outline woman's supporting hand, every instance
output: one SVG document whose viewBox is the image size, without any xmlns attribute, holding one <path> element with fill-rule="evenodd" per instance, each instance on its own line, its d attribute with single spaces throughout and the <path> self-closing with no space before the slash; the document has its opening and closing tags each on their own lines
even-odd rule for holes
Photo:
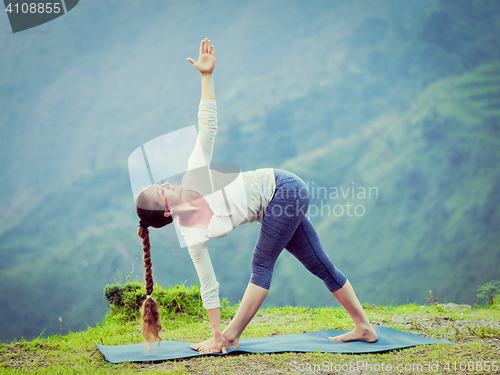
<svg viewBox="0 0 500 375">
<path fill-rule="evenodd" d="M 200 73 L 205 74 L 212 74 L 215 64 L 214 47 L 211 43 L 211 41 L 206 38 L 201 41 L 200 48 L 199 57 L 198 61 L 195 61 L 191 58 L 186 58 Z"/>
<path fill-rule="evenodd" d="M 200 352 L 201 353 L 226 353 L 226 342 L 221 332 L 220 323 L 220 308 L 214 308 L 206 310 L 209 317 L 212 328 L 213 337 L 200 343 L 191 345 L 191 348 Z"/>
</svg>

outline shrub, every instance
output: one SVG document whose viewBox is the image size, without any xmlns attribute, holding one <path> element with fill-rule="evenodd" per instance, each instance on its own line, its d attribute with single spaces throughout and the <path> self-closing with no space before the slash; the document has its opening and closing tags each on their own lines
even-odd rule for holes
<svg viewBox="0 0 500 375">
<path fill-rule="evenodd" d="M 137 319 L 140 315 L 140 309 L 142 302 L 146 299 L 145 288 L 144 284 L 137 282 L 128 282 L 123 285 L 118 284 L 107 285 L 104 290 L 104 297 L 110 302 L 111 308 L 111 315 L 113 316 L 118 315 L 126 320 L 130 320 Z"/>
<path fill-rule="evenodd" d="M 195 319 L 199 319 L 206 316 L 206 312 L 203 306 L 199 287 L 195 284 L 189 288 L 184 285 L 178 285 L 168 288 L 163 288 L 156 284 L 152 296 L 156 301 L 160 309 L 162 315 L 162 319 L 170 319 L 180 315 L 186 316 Z M 107 285 L 104 289 L 104 298 L 109 301 L 111 309 L 110 316 L 120 318 L 126 321 L 134 320 L 140 317 L 140 309 L 143 302 L 146 298 L 145 283 L 133 282 L 128 281 L 124 285 L 118 284 Z M 234 312 L 234 307 L 231 307 L 226 299 L 222 299 L 221 304 L 221 318 L 226 318 L 232 316 Z"/>
<path fill-rule="evenodd" d="M 478 292 L 477 297 L 486 300 L 486 304 L 489 306 L 492 306 L 499 302 L 500 298 L 500 281 L 493 280 L 483 285 L 478 287 Z"/>
</svg>

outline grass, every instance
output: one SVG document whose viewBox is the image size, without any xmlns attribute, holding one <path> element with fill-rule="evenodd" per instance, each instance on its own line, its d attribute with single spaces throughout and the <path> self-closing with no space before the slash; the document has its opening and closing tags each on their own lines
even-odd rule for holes
<svg viewBox="0 0 500 375">
<path fill-rule="evenodd" d="M 220 357 L 210 356 L 154 363 L 135 363 L 109 364 L 93 342 L 109 345 L 142 343 L 138 319 L 126 321 L 118 314 L 109 314 L 101 324 L 95 327 L 88 327 L 85 331 L 34 339 L 30 341 L 23 340 L 0 345 L 0 374 L 131 374 L 139 373 L 186 374 L 273 374 L 296 373 L 367 373 L 361 371 L 389 373 L 432 373 L 461 374 L 466 373 L 483 374 L 500 373 L 500 369 L 493 372 L 493 360 L 499 367 L 498 356 L 500 345 L 500 309 L 482 307 L 449 311 L 439 306 L 422 306 L 409 304 L 398 306 L 363 306 L 371 323 L 434 338 L 447 338 L 457 345 L 428 345 L 374 354 L 360 354 L 356 355 L 321 353 L 239 354 Z M 352 328 L 350 319 L 345 310 L 338 308 L 281 307 L 261 309 L 245 332 L 243 338 L 290 334 L 328 329 L 347 330 Z M 162 339 L 189 342 L 197 342 L 210 337 L 211 327 L 206 315 L 194 317 L 186 314 L 179 314 L 163 321 Z M 229 316 L 235 313 L 237 306 L 226 305 L 224 309 L 223 325 L 229 323 Z M 490 371 L 485 370 L 485 361 L 489 361 Z"/>
</svg>

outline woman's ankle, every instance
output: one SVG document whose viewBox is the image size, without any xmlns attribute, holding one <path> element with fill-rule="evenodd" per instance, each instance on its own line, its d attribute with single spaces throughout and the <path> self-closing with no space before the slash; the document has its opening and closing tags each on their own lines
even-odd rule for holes
<svg viewBox="0 0 500 375">
<path fill-rule="evenodd" d="M 373 330 L 373 328 L 370 322 L 368 321 L 366 322 L 360 322 L 356 324 L 356 322 L 354 325 L 356 330 Z"/>
<path fill-rule="evenodd" d="M 225 339 L 230 342 L 235 342 L 233 341 L 239 340 L 239 338 L 241 335 L 241 333 L 239 333 L 235 330 L 234 330 L 229 326 L 224 329 L 222 333 L 222 334 Z"/>
</svg>

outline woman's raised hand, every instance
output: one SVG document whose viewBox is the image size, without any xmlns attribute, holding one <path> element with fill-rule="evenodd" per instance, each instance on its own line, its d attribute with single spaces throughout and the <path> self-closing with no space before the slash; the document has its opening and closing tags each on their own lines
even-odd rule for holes
<svg viewBox="0 0 500 375">
<path fill-rule="evenodd" d="M 205 74 L 212 74 L 215 64 L 214 47 L 211 43 L 211 41 L 206 38 L 201 41 L 200 48 L 199 57 L 198 61 L 195 61 L 191 58 L 186 58 L 200 73 Z"/>
</svg>

